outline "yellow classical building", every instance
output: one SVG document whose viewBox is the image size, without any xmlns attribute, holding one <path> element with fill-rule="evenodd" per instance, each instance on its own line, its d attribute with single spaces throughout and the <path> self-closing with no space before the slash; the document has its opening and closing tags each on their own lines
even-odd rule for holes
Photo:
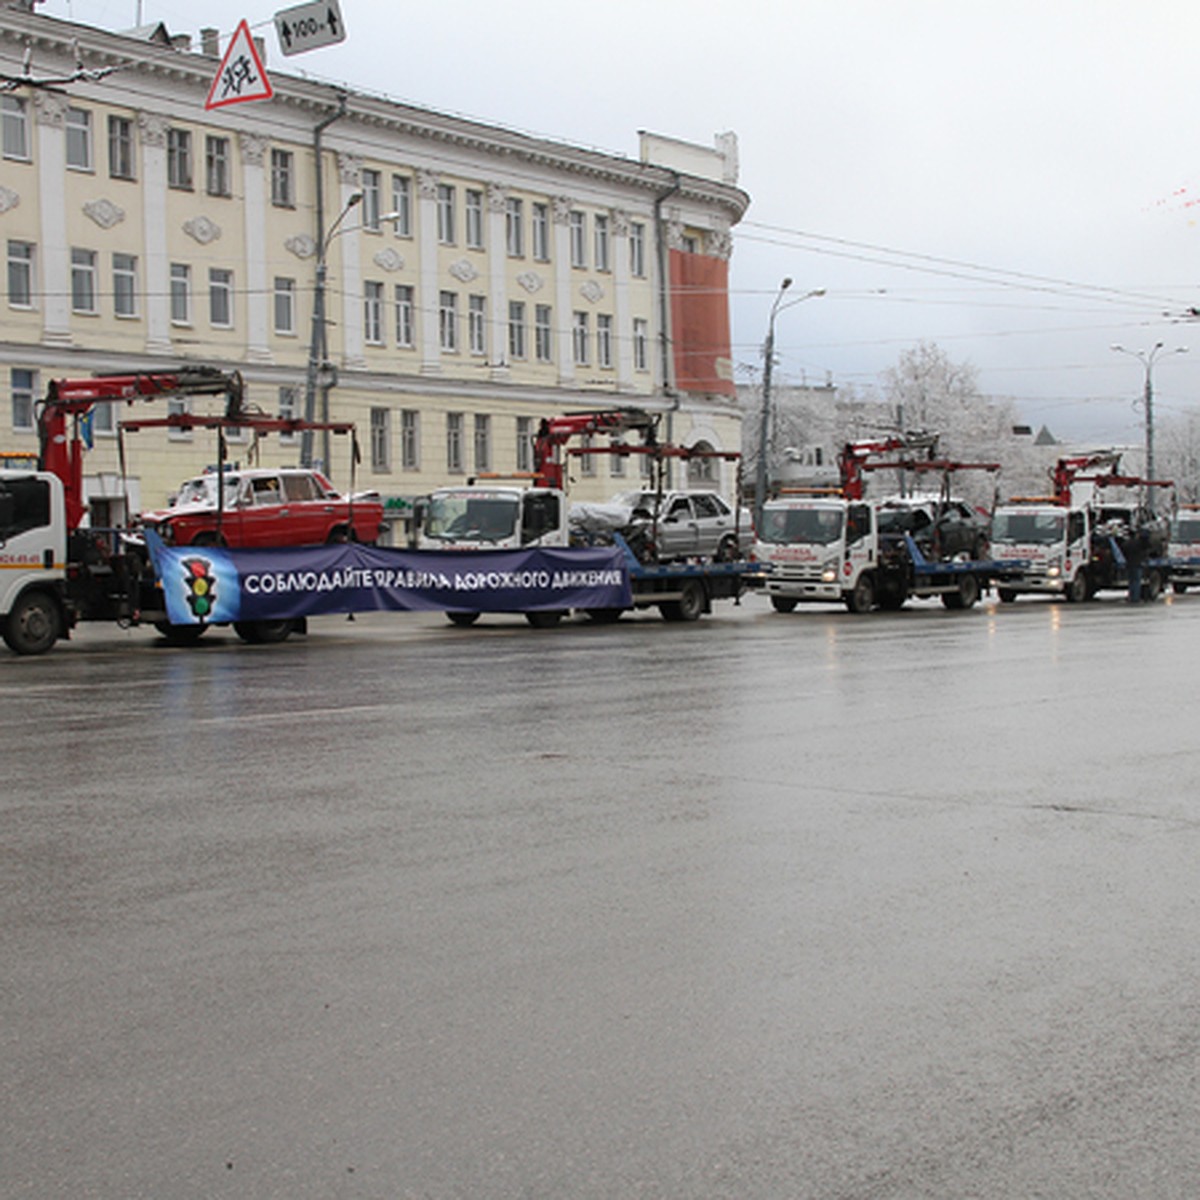
<svg viewBox="0 0 1200 1200">
<path fill-rule="evenodd" d="M 749 203 L 737 185 L 736 140 L 727 133 L 706 148 L 643 132 L 635 161 L 269 71 L 273 98 L 205 110 L 220 59 L 215 31 L 202 31 L 198 47 L 158 26 L 121 36 L 11 8 L 0 8 L 0 76 L 12 84 L 0 97 L 0 222 L 7 264 L 0 366 L 10 399 L 0 451 L 36 451 L 36 404 L 50 379 L 171 369 L 187 362 L 243 372 L 249 403 L 268 413 L 354 421 L 363 450 L 353 486 L 378 489 L 401 515 L 413 496 L 474 473 L 529 470 L 532 435 L 542 417 L 585 408 L 634 405 L 661 412 L 663 437 L 677 444 L 732 451 L 740 446 L 740 418 L 730 363 L 728 285 L 730 231 Z M 85 481 L 94 524 L 109 524 L 165 502 L 180 482 L 216 460 L 209 432 L 117 434 L 125 409 L 96 409 Z M 231 458 L 278 466 L 311 461 L 344 488 L 352 485 L 350 446 L 320 434 L 230 443 Z M 574 461 L 572 493 L 593 500 L 637 484 L 640 460 L 597 455 Z M 735 467 L 711 458 L 676 464 L 676 486 L 716 486 L 732 497 Z"/>
</svg>

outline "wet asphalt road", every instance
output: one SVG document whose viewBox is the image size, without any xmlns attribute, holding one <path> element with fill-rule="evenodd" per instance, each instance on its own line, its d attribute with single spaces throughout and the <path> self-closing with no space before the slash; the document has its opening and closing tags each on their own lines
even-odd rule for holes
<svg viewBox="0 0 1200 1200">
<path fill-rule="evenodd" d="M 167 648 L 147 633 L 99 627 L 41 660 L 0 659 L 4 793 L 0 831 L 0 1196 L 11 1197 L 414 1197 L 1193 1198 L 1200 1169 L 1200 738 L 1197 721 L 1200 596 L 1133 609 L 1114 599 L 1076 608 L 1034 601 L 955 614 L 933 606 L 856 618 L 829 608 L 777 616 L 757 597 L 686 627 L 644 619 L 537 631 L 503 618 L 466 631 L 417 615 L 317 620 L 307 641 L 251 649 L 218 632 L 192 651 Z"/>
</svg>

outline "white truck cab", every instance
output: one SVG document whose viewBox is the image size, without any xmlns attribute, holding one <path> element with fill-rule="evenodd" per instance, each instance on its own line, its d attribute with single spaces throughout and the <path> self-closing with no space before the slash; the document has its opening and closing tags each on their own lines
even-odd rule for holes
<svg viewBox="0 0 1200 1200">
<path fill-rule="evenodd" d="M 568 542 L 565 497 L 556 489 L 507 485 L 467 483 L 438 489 L 420 504 L 416 546 L 421 549 L 461 551 L 508 550 L 539 546 L 566 546 Z"/>
<path fill-rule="evenodd" d="M 1200 507 L 1185 504 L 1170 522 L 1168 546 L 1170 581 L 1175 593 L 1185 593 L 1188 588 L 1200 585 Z"/>
<path fill-rule="evenodd" d="M 66 615 L 62 601 L 67 558 L 65 505 L 62 484 L 55 475 L 47 473 L 16 473 L 0 471 L 0 632 L 11 649 L 19 653 L 37 653 L 49 648 L 63 631 Z"/>
<path fill-rule="evenodd" d="M 991 553 L 996 562 L 1013 566 L 996 577 L 1000 601 L 1009 602 L 1020 592 L 1060 595 L 1077 602 L 1089 599 L 1092 589 L 1088 568 L 1091 560 L 1092 512 L 1087 507 L 1069 507 L 1048 501 L 1006 504 L 997 507 L 993 516 L 991 536 Z"/>
</svg>

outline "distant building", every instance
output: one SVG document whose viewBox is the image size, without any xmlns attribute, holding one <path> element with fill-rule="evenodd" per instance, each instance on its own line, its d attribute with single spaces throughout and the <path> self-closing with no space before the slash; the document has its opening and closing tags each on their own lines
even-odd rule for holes
<svg viewBox="0 0 1200 1200">
<path fill-rule="evenodd" d="M 40 16 L 20 6 L 0 8 L 0 75 L 37 77 L 70 76 L 79 62 L 91 74 L 53 89 L 21 84 L 1 96 L 0 221 L 8 263 L 0 367 L 9 398 L 0 450 L 34 448 L 34 403 L 54 377 L 164 369 L 184 360 L 244 371 L 250 402 L 271 413 L 322 416 L 326 393 L 308 386 L 319 231 L 327 245 L 327 358 L 338 378 L 327 399 L 330 417 L 356 422 L 365 457 L 355 481 L 404 504 L 438 484 L 481 472 L 529 470 L 531 437 L 540 419 L 566 410 L 632 404 L 663 412 L 663 435 L 676 443 L 728 450 L 740 445 L 741 414 L 732 381 L 728 294 L 731 231 L 749 205 L 737 178 L 736 140 L 724 134 L 706 148 L 643 132 L 636 161 L 293 77 L 270 69 L 275 98 L 204 111 L 218 66 L 216 33 L 203 31 L 199 52 L 157 23 L 126 36 Z M 85 486 L 101 523 L 162 503 L 182 480 L 216 458 L 209 437 L 136 435 L 125 480 L 120 477 L 113 412 L 97 412 Z M 599 455 L 577 461 L 578 492 L 599 497 L 619 488 L 641 461 Z M 350 449 L 318 438 L 313 450 L 342 487 L 350 484 Z M 303 445 L 264 443 L 265 464 L 296 463 Z M 722 484 L 732 492 L 734 468 L 721 463 Z M 254 448 L 244 441 L 232 450 L 244 462 Z"/>
</svg>

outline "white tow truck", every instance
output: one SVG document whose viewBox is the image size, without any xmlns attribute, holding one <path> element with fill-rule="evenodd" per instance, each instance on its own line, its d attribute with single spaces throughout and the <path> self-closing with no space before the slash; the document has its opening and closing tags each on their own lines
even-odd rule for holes
<svg viewBox="0 0 1200 1200">
<path fill-rule="evenodd" d="M 1182 504 L 1170 522 L 1168 544 L 1169 577 L 1173 590 L 1178 594 L 1183 594 L 1191 587 L 1200 586 L 1200 504 Z"/>
</svg>

